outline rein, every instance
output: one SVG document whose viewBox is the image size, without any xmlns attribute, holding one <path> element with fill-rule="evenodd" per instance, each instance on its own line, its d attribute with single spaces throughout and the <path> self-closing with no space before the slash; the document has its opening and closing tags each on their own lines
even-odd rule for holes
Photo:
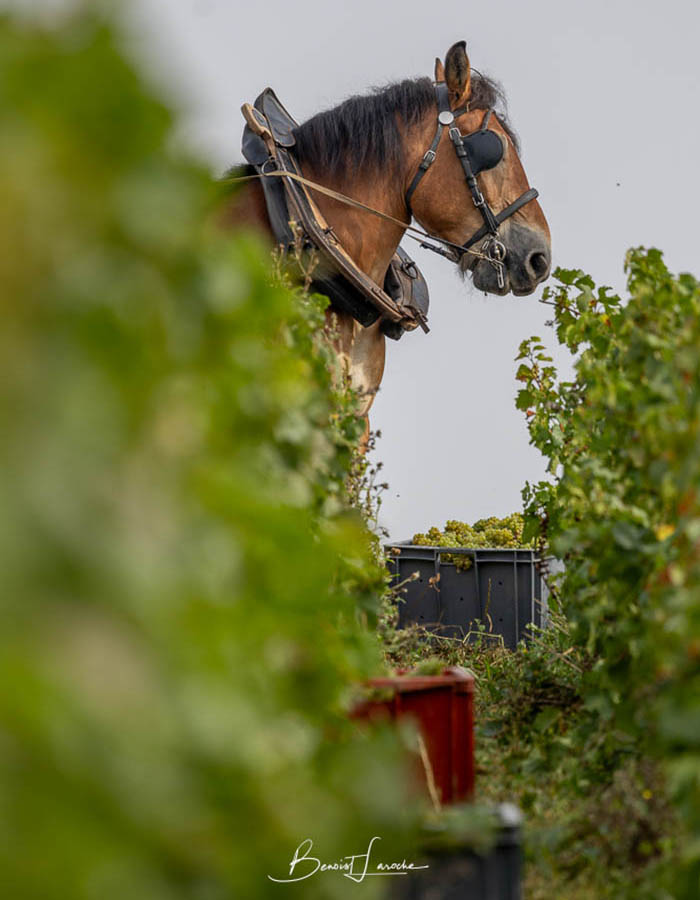
<svg viewBox="0 0 700 900">
<path fill-rule="evenodd" d="M 406 236 L 418 242 L 422 248 L 431 250 L 456 262 L 463 253 L 467 252 L 492 263 L 494 261 L 484 253 L 463 246 L 427 232 L 423 230 L 339 192 L 324 186 L 295 173 L 279 169 L 271 170 L 245 176 L 236 176 L 223 179 L 223 183 L 237 183 L 266 178 L 282 177 L 291 179 L 311 189 L 347 205 L 369 213 L 399 226 L 409 232 Z M 425 238 L 437 241 L 449 248 L 448 250 L 425 243 Z M 497 218 L 505 213 L 511 215 L 510 206 L 498 214 Z"/>
</svg>

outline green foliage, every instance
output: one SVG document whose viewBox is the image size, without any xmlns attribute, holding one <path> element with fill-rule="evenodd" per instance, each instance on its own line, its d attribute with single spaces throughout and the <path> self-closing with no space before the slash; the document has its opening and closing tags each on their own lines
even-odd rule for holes
<svg viewBox="0 0 700 900">
<path fill-rule="evenodd" d="M 405 803 L 396 740 L 387 733 L 360 736 L 346 718 L 347 685 L 376 671 L 380 656 L 357 611 L 371 623 L 384 578 L 358 516 L 348 511 L 345 484 L 360 429 L 351 396 L 330 384 L 328 348 L 319 335 L 323 303 L 271 279 L 268 253 L 249 238 L 232 238 L 203 227 L 214 192 L 203 169 L 170 152 L 172 116 L 123 59 L 111 27 L 85 14 L 47 31 L 0 18 L 0 271 L 3 327 L 0 331 L 0 570 L 2 579 L 0 645 L 0 863 L 4 895 L 15 900 L 267 897 L 270 874 L 285 875 L 293 849 L 310 836 L 325 860 L 360 851 L 378 833 L 390 860 L 394 841 L 407 856 L 403 835 L 412 812 Z M 346 880 L 320 877 L 283 890 L 287 896 L 345 896 Z M 376 896 L 381 879 L 372 879 L 357 895 Z"/>
<path fill-rule="evenodd" d="M 512 548 L 533 546 L 532 542 L 523 541 L 523 531 L 524 519 L 520 513 L 514 513 L 501 519 L 494 516 L 478 520 L 472 525 L 456 520 L 448 520 L 441 532 L 435 525 L 425 533 L 418 533 L 413 536 L 412 544 L 426 546 L 478 548 Z M 471 557 L 455 554 L 442 557 L 447 562 L 454 563 L 458 569 L 465 570 L 471 567 Z"/>
<path fill-rule="evenodd" d="M 538 337 L 522 343 L 518 376 L 523 385 L 517 405 L 527 412 L 531 441 L 547 458 L 551 480 L 525 487 L 526 535 L 545 540 L 566 565 L 558 590 L 561 605 L 571 623 L 573 642 L 595 661 L 585 679 L 582 702 L 592 718 L 580 739 L 582 757 L 591 751 L 602 783 L 613 784 L 631 760 L 660 759 L 680 816 L 681 865 L 675 866 L 673 896 L 690 900 L 700 893 L 700 499 L 700 285 L 691 275 L 671 276 L 658 250 L 633 250 L 627 257 L 629 299 L 625 302 L 605 288 L 597 289 L 589 277 L 578 271 L 558 271 L 559 286 L 544 293 L 553 307 L 558 340 L 577 356 L 574 381 L 561 383 Z M 598 746 L 591 747 L 590 735 L 600 735 Z"/>
<path fill-rule="evenodd" d="M 515 653 L 496 645 L 484 635 L 465 641 L 443 637 L 418 626 L 395 631 L 389 627 L 388 611 L 381 624 L 387 664 L 399 669 L 413 667 L 430 671 L 446 665 L 461 665 L 471 670 L 476 678 L 475 706 L 476 802 L 487 805 L 507 800 L 517 803 L 525 812 L 525 895 L 530 900 L 549 900 L 553 896 L 576 900 L 617 900 L 624 896 L 640 897 L 660 854 L 670 852 L 680 823 L 669 804 L 662 770 L 656 762 L 629 753 L 613 768 L 604 767 L 605 755 L 597 751 L 606 739 L 605 729 L 583 701 L 593 662 L 583 649 L 572 644 L 568 622 L 555 612 L 546 631 L 534 628 Z"/>
</svg>

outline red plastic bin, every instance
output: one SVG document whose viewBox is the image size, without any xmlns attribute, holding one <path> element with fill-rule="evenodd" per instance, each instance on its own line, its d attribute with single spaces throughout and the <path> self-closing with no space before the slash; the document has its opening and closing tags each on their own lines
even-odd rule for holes
<svg viewBox="0 0 700 900">
<path fill-rule="evenodd" d="M 459 667 L 447 667 L 441 675 L 429 676 L 402 674 L 392 677 L 372 679 L 367 685 L 371 688 L 391 690 L 393 695 L 389 699 L 364 701 L 356 705 L 351 714 L 353 718 L 375 720 L 388 717 L 394 720 L 403 717 L 412 717 L 416 722 L 424 743 L 434 784 L 442 804 L 462 802 L 471 798 L 474 790 L 473 677 L 468 671 Z M 424 775 L 426 782 L 430 776 L 426 771 Z"/>
</svg>

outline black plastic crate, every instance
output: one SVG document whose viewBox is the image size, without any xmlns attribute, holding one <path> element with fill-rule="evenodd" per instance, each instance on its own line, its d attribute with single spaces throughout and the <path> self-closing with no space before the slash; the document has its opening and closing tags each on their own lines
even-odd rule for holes
<svg viewBox="0 0 700 900">
<path fill-rule="evenodd" d="M 486 632 L 513 650 L 519 641 L 527 636 L 527 627 L 530 623 L 543 628 L 547 623 L 547 588 L 540 571 L 541 565 L 537 551 L 529 549 L 454 548 L 412 545 L 408 541 L 386 545 L 390 558 L 394 585 L 405 582 L 399 603 L 399 628 L 416 623 L 443 635 L 462 639 L 471 633 L 475 634 L 480 622 L 484 625 Z M 453 554 L 471 557 L 471 568 L 458 570 L 454 563 L 445 561 L 445 557 Z M 415 571 L 419 573 L 417 580 L 408 580 Z"/>
<path fill-rule="evenodd" d="M 418 864 L 427 864 L 430 868 L 412 871 L 405 877 L 392 879 L 388 896 L 392 900 L 522 900 L 522 857 L 521 832 L 522 816 L 518 808 L 510 804 L 503 804 L 495 810 L 499 821 L 497 842 L 486 854 L 479 854 L 469 847 L 446 849 L 441 852 L 431 851 Z"/>
</svg>

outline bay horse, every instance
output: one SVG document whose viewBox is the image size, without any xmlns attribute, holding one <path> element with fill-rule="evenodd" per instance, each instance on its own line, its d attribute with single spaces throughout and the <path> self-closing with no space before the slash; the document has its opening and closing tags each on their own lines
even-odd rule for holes
<svg viewBox="0 0 700 900">
<path fill-rule="evenodd" d="M 347 100 L 336 107 L 314 116 L 294 130 L 294 152 L 303 176 L 311 182 L 351 198 L 393 219 L 380 217 L 311 188 L 310 194 L 337 238 L 360 270 L 381 286 L 391 260 L 412 217 L 436 240 L 458 248 L 482 229 L 492 206 L 509 216 L 497 229 L 500 263 L 470 250 L 454 256 L 463 276 L 470 272 L 476 289 L 497 295 L 528 295 L 549 275 L 551 255 L 549 227 L 534 192 L 530 187 L 518 154 L 518 141 L 504 114 L 488 113 L 504 99 L 497 83 L 471 69 L 464 41 L 451 46 L 443 62 L 436 60 L 435 84 L 428 78 L 409 79 Z M 385 337 L 378 322 L 365 328 L 348 313 L 333 309 L 336 348 L 351 382 L 362 398 L 361 414 L 366 418 L 383 376 L 385 361 Z M 225 217 L 228 224 L 248 224 L 272 235 L 260 181 L 250 181 L 239 191 Z M 502 142 L 493 164 L 485 166 L 471 182 L 458 148 L 475 132 L 488 130 Z M 441 85 L 445 99 L 437 121 L 453 127 L 436 129 L 436 88 Z"/>
</svg>

